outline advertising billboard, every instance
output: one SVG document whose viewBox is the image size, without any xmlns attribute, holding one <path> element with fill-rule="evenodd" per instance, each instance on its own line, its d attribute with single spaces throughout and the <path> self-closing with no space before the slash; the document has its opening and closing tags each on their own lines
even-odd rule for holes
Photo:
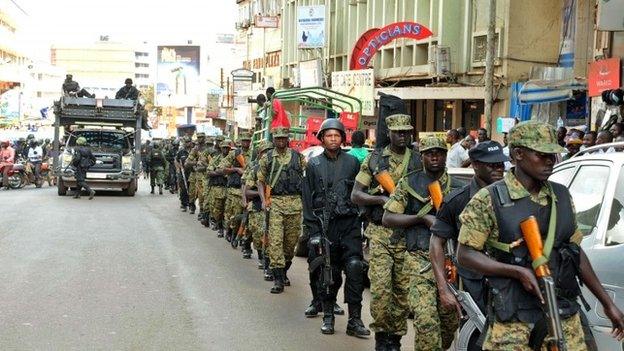
<svg viewBox="0 0 624 351">
<path fill-rule="evenodd" d="M 362 104 L 362 115 L 367 116 L 371 116 L 375 115 L 375 109 L 374 88 L 375 84 L 374 71 L 373 69 L 368 69 L 366 70 L 360 70 L 340 71 L 332 72 L 332 90 L 355 97 L 361 100 Z"/>
<path fill-rule="evenodd" d="M 180 107 L 197 106 L 200 90 L 200 46 L 157 46 L 157 58 L 156 77 L 157 81 L 155 93 L 155 102 L 157 106 L 171 106 Z"/>
<path fill-rule="evenodd" d="M 297 11 L 298 48 L 302 49 L 317 48 L 321 48 L 325 46 L 325 5 L 317 5 L 315 6 L 298 6 Z"/>
</svg>

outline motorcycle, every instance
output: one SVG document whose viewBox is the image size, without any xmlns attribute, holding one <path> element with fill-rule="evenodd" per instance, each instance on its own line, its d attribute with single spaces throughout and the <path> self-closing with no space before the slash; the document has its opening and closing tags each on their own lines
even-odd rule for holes
<svg viewBox="0 0 624 351">
<path fill-rule="evenodd" d="M 13 189 L 17 189 L 21 188 L 25 186 L 27 182 L 27 177 L 24 163 L 17 163 L 12 165 L 12 167 L 8 173 L 8 182 L 9 188 Z"/>
</svg>

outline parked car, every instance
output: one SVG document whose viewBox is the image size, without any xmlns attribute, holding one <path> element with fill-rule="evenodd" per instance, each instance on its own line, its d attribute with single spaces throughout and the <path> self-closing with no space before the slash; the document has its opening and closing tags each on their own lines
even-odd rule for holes
<svg viewBox="0 0 624 351">
<path fill-rule="evenodd" d="M 557 165 L 550 179 L 568 187 L 574 202 L 578 227 L 584 236 L 582 246 L 604 288 L 620 309 L 624 311 L 624 239 L 624 152 L 599 153 L 603 150 L 607 150 L 611 147 L 619 151 L 624 147 L 624 143 L 612 143 L 586 149 L 572 158 Z M 583 295 L 591 307 L 590 311 L 586 312 L 590 326 L 600 350 L 623 350 L 623 344 L 610 336 L 612 324 L 605 314 L 600 304 L 589 290 L 583 287 Z"/>
</svg>

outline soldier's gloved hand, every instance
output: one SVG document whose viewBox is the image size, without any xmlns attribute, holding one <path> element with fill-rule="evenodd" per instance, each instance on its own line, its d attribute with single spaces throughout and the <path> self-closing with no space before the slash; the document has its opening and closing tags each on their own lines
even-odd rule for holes
<svg viewBox="0 0 624 351">
<path fill-rule="evenodd" d="M 309 241 L 308 241 L 310 249 L 311 249 L 315 252 L 320 252 L 321 240 L 321 239 L 320 235 L 312 235 L 311 237 L 310 235 Z"/>
</svg>

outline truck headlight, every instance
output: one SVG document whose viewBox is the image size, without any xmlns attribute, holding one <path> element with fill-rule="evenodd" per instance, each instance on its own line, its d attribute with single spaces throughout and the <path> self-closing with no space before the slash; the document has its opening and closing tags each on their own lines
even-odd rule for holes
<svg viewBox="0 0 624 351">
<path fill-rule="evenodd" d="M 133 170 L 132 169 L 133 164 L 133 160 L 132 156 L 123 156 L 122 159 L 122 170 L 127 171 Z"/>
</svg>

